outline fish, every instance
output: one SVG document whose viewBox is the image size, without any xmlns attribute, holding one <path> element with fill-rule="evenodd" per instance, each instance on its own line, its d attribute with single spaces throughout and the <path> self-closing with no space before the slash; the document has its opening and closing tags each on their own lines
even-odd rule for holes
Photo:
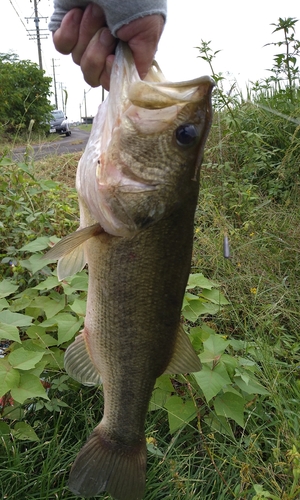
<svg viewBox="0 0 300 500">
<path fill-rule="evenodd" d="M 68 485 L 74 494 L 89 498 L 106 491 L 116 500 L 142 500 L 145 491 L 147 454 L 145 434 L 145 418 L 156 379 L 163 374 L 193 373 L 201 370 L 201 363 L 181 323 L 181 308 L 191 264 L 195 211 L 198 200 L 200 170 L 204 147 L 212 121 L 211 93 L 215 83 L 208 75 L 186 82 L 173 83 L 167 80 L 155 61 L 144 80 L 140 79 L 128 44 L 119 41 L 112 69 L 110 93 L 101 105 L 94 120 L 89 140 L 78 165 L 76 181 L 80 211 L 80 228 L 57 243 L 45 256 L 49 259 L 58 259 L 57 273 L 60 280 L 79 271 L 87 264 L 89 276 L 86 315 L 83 330 L 65 352 L 65 369 L 70 376 L 84 385 L 102 385 L 104 397 L 103 417 L 79 452 L 71 469 Z"/>
</svg>

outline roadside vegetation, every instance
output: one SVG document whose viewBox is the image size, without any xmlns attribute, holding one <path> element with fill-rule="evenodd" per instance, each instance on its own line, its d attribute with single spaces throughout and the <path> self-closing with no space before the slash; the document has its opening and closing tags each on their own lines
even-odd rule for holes
<svg viewBox="0 0 300 500">
<path fill-rule="evenodd" d="M 6 54 L 0 53 L 0 138 L 12 144 L 17 142 L 32 133 L 43 135 L 48 131 L 49 127 L 50 112 L 53 108 L 49 100 L 51 91 L 51 78 L 44 75 L 44 71 L 38 68 L 38 65 L 28 60 L 20 60 L 16 54 L 12 53 Z"/>
<path fill-rule="evenodd" d="M 234 85 L 228 94 L 224 77 L 216 72 L 217 54 L 207 42 L 201 41 L 199 56 L 206 60 L 218 85 L 214 95 L 215 115 L 202 169 L 199 203 L 196 211 L 194 246 L 191 274 L 183 304 L 182 314 L 185 327 L 202 361 L 203 370 L 195 375 L 159 377 L 153 394 L 146 423 L 148 458 L 146 500 L 262 500 L 298 500 L 300 496 L 300 282 L 300 141 L 299 42 L 296 38 L 297 19 L 279 19 L 273 30 L 282 36 L 269 78 L 249 84 L 246 97 Z M 69 378 L 63 369 L 63 353 L 84 323 L 87 283 L 87 270 L 59 283 L 56 278 L 56 265 L 39 257 L 59 238 L 77 229 L 79 216 L 76 192 L 74 188 L 78 154 L 47 158 L 38 162 L 13 162 L 4 151 L 0 163 L 0 345 L 3 355 L 0 359 L 0 497 L 11 500 L 33 500 L 76 499 L 66 485 L 72 462 L 85 440 L 103 415 L 102 389 L 83 387 Z M 225 239 L 226 259 L 222 253 Z M 105 493 L 98 498 L 110 499 Z"/>
</svg>

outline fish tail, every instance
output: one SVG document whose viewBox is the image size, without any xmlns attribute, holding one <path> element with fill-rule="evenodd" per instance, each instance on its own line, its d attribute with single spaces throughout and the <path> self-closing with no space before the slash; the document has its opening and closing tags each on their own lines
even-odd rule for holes
<svg viewBox="0 0 300 500">
<path fill-rule="evenodd" d="M 146 444 L 144 439 L 132 446 L 125 445 L 119 442 L 115 442 L 108 437 L 103 424 L 100 423 L 94 430 L 76 458 L 71 470 L 68 485 L 73 493 L 87 498 L 95 496 L 104 491 L 108 492 L 117 500 L 140 500 L 143 498 L 146 478 Z"/>
</svg>

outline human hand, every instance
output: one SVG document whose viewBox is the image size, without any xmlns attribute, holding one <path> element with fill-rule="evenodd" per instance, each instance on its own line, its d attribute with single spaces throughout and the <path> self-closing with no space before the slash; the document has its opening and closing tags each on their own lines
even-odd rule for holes
<svg viewBox="0 0 300 500">
<path fill-rule="evenodd" d="M 63 54 L 72 54 L 74 62 L 81 67 L 86 82 L 93 87 L 101 85 L 107 90 L 109 89 L 111 70 L 114 58 L 114 51 L 118 40 L 113 36 L 107 26 L 104 11 L 97 5 L 91 2 L 84 11 L 78 8 L 71 9 L 64 17 L 60 26 L 53 35 L 53 41 L 57 50 Z M 156 14 L 137 19 L 121 27 L 116 34 L 120 40 L 127 42 L 132 51 L 136 66 L 141 78 L 145 77 L 152 63 L 157 46 L 164 27 L 164 18 L 160 15 Z"/>
</svg>

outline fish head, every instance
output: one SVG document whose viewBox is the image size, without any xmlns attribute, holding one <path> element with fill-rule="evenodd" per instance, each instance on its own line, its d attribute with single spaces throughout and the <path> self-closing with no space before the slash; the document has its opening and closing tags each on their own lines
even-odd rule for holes
<svg viewBox="0 0 300 500">
<path fill-rule="evenodd" d="M 111 76 L 111 89 L 108 99 L 100 108 L 94 123 L 89 143 L 80 163 L 77 178 L 77 187 L 79 194 L 84 200 L 94 219 L 100 223 L 106 232 L 118 236 L 130 236 L 169 215 L 185 203 L 190 195 L 198 191 L 200 165 L 202 161 L 204 145 L 211 125 L 211 93 L 214 83 L 212 79 L 206 76 L 187 82 L 172 83 L 166 80 L 155 62 L 145 80 L 140 80 L 129 48 L 124 44 L 119 43 Z"/>
</svg>

